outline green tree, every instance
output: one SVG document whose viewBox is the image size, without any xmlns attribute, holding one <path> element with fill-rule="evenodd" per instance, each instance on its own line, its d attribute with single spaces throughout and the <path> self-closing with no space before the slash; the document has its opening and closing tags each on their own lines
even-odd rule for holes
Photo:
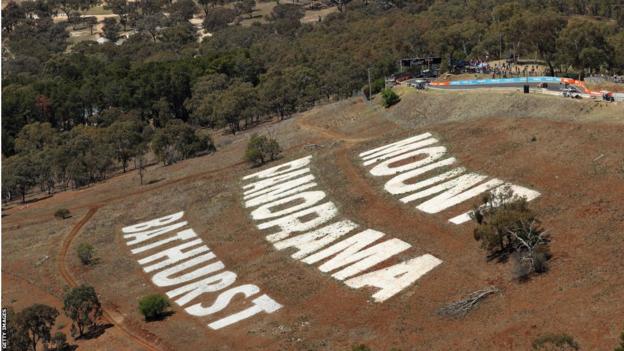
<svg viewBox="0 0 624 351">
<path fill-rule="evenodd" d="M 54 335 L 51 340 L 51 342 L 54 346 L 54 350 L 57 351 L 70 351 L 74 350 L 74 347 L 67 342 L 67 337 L 63 332 L 58 331 Z"/>
<path fill-rule="evenodd" d="M 124 174 L 127 169 L 128 163 L 131 159 L 137 156 L 138 146 L 144 142 L 143 137 L 143 129 L 144 127 L 140 121 L 135 119 L 131 119 L 129 120 L 119 120 L 112 123 L 107 130 L 108 134 L 107 138 L 108 142 L 111 146 L 116 159 L 122 166 Z"/>
<path fill-rule="evenodd" d="M 383 106 L 387 108 L 399 102 L 400 100 L 399 96 L 390 88 L 385 88 L 382 92 L 382 102 Z"/>
<path fill-rule="evenodd" d="M 197 12 L 198 8 L 193 0 L 178 0 L 169 6 L 170 18 L 175 22 L 183 22 L 187 21 L 192 18 L 195 13 Z"/>
<path fill-rule="evenodd" d="M 169 300 L 164 296 L 159 294 L 153 294 L 142 297 L 139 301 L 139 310 L 144 317 L 146 321 L 154 320 L 162 317 L 166 311 L 170 304 Z"/>
<path fill-rule="evenodd" d="M 202 25 L 205 30 L 210 32 L 214 32 L 223 29 L 227 27 L 229 23 L 233 22 L 236 17 L 236 11 L 232 9 L 220 7 L 216 7 L 209 10 L 206 14 Z"/>
<path fill-rule="evenodd" d="M 19 313 L 17 317 L 30 342 L 30 347 L 32 347 L 32 351 L 37 351 L 37 346 L 41 341 L 46 350 L 51 338 L 50 332 L 58 315 L 58 311 L 52 307 L 41 304 L 35 304 L 26 308 Z"/>
<path fill-rule="evenodd" d="M 102 30 L 103 32 L 103 37 L 111 41 L 112 42 L 116 42 L 119 38 L 119 34 L 121 30 L 121 25 L 117 21 L 117 19 L 112 17 L 104 18 Z"/>
<path fill-rule="evenodd" d="M 226 89 L 229 84 L 229 80 L 227 75 L 219 73 L 214 73 L 199 78 L 197 82 L 193 85 L 192 92 L 192 97 L 185 102 L 186 108 L 191 111 L 191 121 L 194 125 L 203 126 L 214 128 L 217 124 L 217 120 L 214 109 L 220 98 L 222 91 Z"/>
<path fill-rule="evenodd" d="M 20 313 L 16 313 L 11 307 L 7 308 L 6 325 L 6 336 L 7 338 L 6 343 L 14 350 L 27 350 L 31 346 L 30 343 L 29 336 L 26 330 L 21 318 Z"/>
<path fill-rule="evenodd" d="M 245 159 L 255 165 L 261 165 L 268 161 L 273 161 L 278 157 L 282 150 L 278 142 L 274 139 L 263 135 L 259 135 L 254 133 L 251 137 L 248 143 L 245 154 Z"/>
<path fill-rule="evenodd" d="M 194 129 L 182 121 L 177 119 L 173 119 L 167 123 L 166 127 L 157 129 L 154 134 L 151 145 L 154 152 L 158 158 L 164 165 L 168 165 L 195 155 L 201 152 L 214 151 L 214 145 L 208 135 L 198 136 Z"/>
<path fill-rule="evenodd" d="M 82 243 L 77 246 L 76 252 L 78 257 L 83 265 L 89 265 L 95 262 L 95 250 L 93 246 L 87 243 Z"/>
<path fill-rule="evenodd" d="M 66 292 L 64 299 L 64 309 L 65 313 L 72 321 L 72 336 L 77 332 L 79 337 L 83 336 L 86 330 L 91 330 L 97 326 L 97 321 L 102 315 L 102 308 L 96 293 L 93 287 L 84 285 L 81 285 Z"/>
<path fill-rule="evenodd" d="M 26 195 L 31 188 L 33 186 L 37 184 L 37 168 L 30 154 L 25 153 L 13 156 L 7 159 L 6 160 L 3 165 L 3 171 L 6 167 L 6 172 L 3 176 L 3 183 L 7 182 L 7 191 L 12 191 L 21 196 L 23 204 L 25 201 Z"/>
<path fill-rule="evenodd" d="M 255 0 L 241 0 L 237 2 L 234 5 L 236 9 L 240 14 L 244 14 L 251 18 L 256 4 L 255 5 Z"/>
<path fill-rule="evenodd" d="M 218 122 L 218 126 L 228 126 L 233 134 L 240 130 L 240 121 L 244 119 L 247 123 L 251 120 L 260 115 L 260 107 L 255 89 L 250 83 L 235 81 L 220 95 L 220 98 L 214 108 L 214 112 Z"/>
</svg>

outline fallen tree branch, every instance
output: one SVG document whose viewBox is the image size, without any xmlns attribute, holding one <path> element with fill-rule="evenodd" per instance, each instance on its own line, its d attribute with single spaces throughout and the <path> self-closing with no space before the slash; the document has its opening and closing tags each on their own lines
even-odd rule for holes
<svg viewBox="0 0 624 351">
<path fill-rule="evenodd" d="M 472 293 L 466 297 L 458 301 L 449 304 L 441 308 L 437 311 L 438 315 L 448 317 L 459 318 L 463 317 L 468 313 L 474 308 L 476 307 L 479 301 L 491 294 L 499 292 L 500 290 L 493 286 L 491 286 L 484 289 L 476 291 Z"/>
</svg>

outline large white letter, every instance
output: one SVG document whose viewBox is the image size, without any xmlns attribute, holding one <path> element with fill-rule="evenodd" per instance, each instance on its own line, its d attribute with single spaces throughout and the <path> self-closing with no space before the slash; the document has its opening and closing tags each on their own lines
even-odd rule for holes
<svg viewBox="0 0 624 351">
<path fill-rule="evenodd" d="M 267 229 L 275 226 L 279 228 L 279 232 L 267 236 L 266 239 L 271 242 L 273 242 L 284 239 L 294 232 L 301 232 L 306 231 L 321 225 L 329 221 L 338 214 L 338 210 L 332 202 L 326 202 L 326 203 L 311 207 L 303 210 L 283 217 L 278 219 L 262 223 L 256 226 L 260 229 Z M 304 221 L 300 220 L 303 218 L 308 218 Z"/>
<path fill-rule="evenodd" d="M 501 180 L 493 179 L 468 190 L 463 192 L 462 191 L 470 187 L 471 185 L 466 186 L 462 185 L 458 185 L 447 191 L 431 199 L 420 204 L 415 208 L 427 213 L 436 213 L 458 204 L 469 199 L 489 190 L 503 183 Z M 429 189 L 436 188 L 434 187 Z"/>
<path fill-rule="evenodd" d="M 253 207 L 272 201 L 282 198 L 286 196 L 298 193 L 318 185 L 313 181 L 315 176 L 307 175 L 306 176 L 290 181 L 276 185 L 245 197 L 245 208 Z"/>
<path fill-rule="evenodd" d="M 156 242 L 139 247 L 131 250 L 131 254 L 137 254 L 154 248 L 170 242 L 179 240 L 182 241 L 191 239 L 197 237 L 197 236 L 193 229 L 187 229 L 177 233 L 177 234 L 168 238 L 160 240 Z"/>
<path fill-rule="evenodd" d="M 323 200 L 326 196 L 325 192 L 321 191 L 307 191 L 302 193 L 297 194 L 268 203 L 261 206 L 251 212 L 251 217 L 256 221 L 279 217 L 310 207 Z M 303 202 L 288 207 L 284 209 L 273 212 L 271 209 L 275 207 L 297 201 L 298 200 L 303 200 Z"/>
<path fill-rule="evenodd" d="M 212 252 L 204 255 L 198 256 L 174 266 L 166 269 L 155 274 L 152 278 L 153 283 L 160 287 L 169 286 L 180 284 L 187 282 L 206 275 L 211 274 L 224 268 L 224 264 L 220 261 L 204 266 L 176 277 L 171 277 L 189 268 L 207 261 L 211 260 L 216 257 Z"/>
<path fill-rule="evenodd" d="M 304 262 L 309 264 L 314 263 L 333 255 L 335 256 L 317 268 L 323 272 L 329 272 L 347 265 L 351 265 L 331 275 L 336 279 L 341 280 L 359 273 L 399 253 L 408 249 L 411 245 L 399 239 L 390 239 L 366 249 L 362 250 L 367 246 L 383 236 L 384 233 L 369 229 L 364 231 L 333 245 L 302 260 Z"/>
<path fill-rule="evenodd" d="M 430 133 L 425 133 L 411 137 L 389 144 L 379 147 L 360 153 L 359 157 L 365 160 L 376 156 L 372 154 L 389 149 L 393 149 L 410 144 L 414 142 L 428 138 L 432 136 Z"/>
<path fill-rule="evenodd" d="M 156 219 L 129 226 L 122 228 L 123 233 L 129 233 L 133 232 L 144 231 L 149 228 L 157 226 L 160 226 L 177 221 L 183 216 L 184 212 L 183 211 L 176 213 Z"/>
<path fill-rule="evenodd" d="M 247 298 L 260 292 L 260 290 L 256 285 L 247 284 L 232 288 L 231 288 L 219 294 L 214 303 L 208 307 L 204 307 L 200 302 L 185 309 L 188 314 L 201 317 L 216 313 L 226 308 L 237 293 L 238 294 L 243 294 Z"/>
<path fill-rule="evenodd" d="M 418 190 L 457 176 L 466 171 L 463 167 L 452 169 L 452 170 L 416 183 L 408 184 L 404 183 L 405 179 L 413 178 L 413 174 L 406 178 L 405 175 L 413 172 L 407 172 L 396 176 L 386 183 L 384 187 L 390 194 L 401 194 Z M 418 171 L 422 168 L 414 170 Z"/>
<path fill-rule="evenodd" d="M 353 288 L 360 288 L 366 286 L 375 287 L 381 289 L 371 296 L 377 302 L 382 302 L 398 293 L 412 284 L 422 276 L 443 262 L 432 255 L 426 254 L 398 264 L 386 268 L 361 275 L 345 281 L 345 284 Z"/>
<path fill-rule="evenodd" d="M 392 175 L 410 170 L 424 166 L 440 158 L 446 154 L 446 148 L 443 146 L 433 147 L 425 148 L 409 152 L 392 158 L 380 163 L 371 169 L 370 173 L 375 176 L 381 176 Z M 395 167 L 389 165 L 412 158 L 419 155 L 426 155 L 425 158 Z"/>
<path fill-rule="evenodd" d="M 219 291 L 233 284 L 236 279 L 236 274 L 230 271 L 225 271 L 223 272 L 195 282 L 193 282 L 183 286 L 167 292 L 168 297 L 172 298 L 185 293 L 185 295 L 175 301 L 179 306 L 183 306 L 202 294 L 205 293 Z"/>
<path fill-rule="evenodd" d="M 434 138 L 430 138 L 422 141 L 398 147 L 394 147 L 387 149 L 381 151 L 369 156 L 365 157 L 366 161 L 362 163 L 365 167 L 375 163 L 380 161 L 403 153 L 409 151 L 418 149 L 434 144 L 438 142 L 438 140 Z"/>
<path fill-rule="evenodd" d="M 276 311 L 283 306 L 281 305 L 266 295 L 262 295 L 252 301 L 254 305 L 244 310 L 216 321 L 208 324 L 209 327 L 216 330 L 238 322 L 242 320 L 253 316 L 261 312 L 272 313 Z"/>
<path fill-rule="evenodd" d="M 134 245 L 143 242 L 147 241 L 155 237 L 162 235 L 180 228 L 186 225 L 188 223 L 185 221 L 180 222 L 164 227 L 162 227 L 148 231 L 138 232 L 123 235 L 125 239 L 132 239 L 127 242 L 128 246 Z"/>
<path fill-rule="evenodd" d="M 302 158 L 288 162 L 284 164 L 273 167 L 247 176 L 243 177 L 244 181 L 255 177 L 260 179 L 267 178 L 282 174 L 287 173 L 293 170 L 307 166 L 310 162 L 312 156 L 307 156 Z"/>
<path fill-rule="evenodd" d="M 296 236 L 274 243 L 274 247 L 279 250 L 292 247 L 296 248 L 299 250 L 290 256 L 296 259 L 300 259 L 318 250 L 358 227 L 358 225 L 348 220 L 343 220 L 323 227 L 314 231 Z"/>
<path fill-rule="evenodd" d="M 150 272 L 176 263 L 188 258 L 190 258 L 205 252 L 209 252 L 208 246 L 202 244 L 202 239 L 196 239 L 162 251 L 142 259 L 138 260 L 138 264 L 144 265 L 154 261 L 161 260 L 159 263 L 153 264 L 144 268 L 144 272 Z M 202 245 L 189 251 L 183 251 L 186 249 L 198 245 Z"/>
<path fill-rule="evenodd" d="M 301 176 L 310 173 L 310 168 L 304 168 L 302 169 L 294 170 L 294 171 L 258 181 L 258 182 L 248 184 L 243 186 L 244 192 L 244 196 L 248 196 L 259 193 L 264 189 L 271 187 L 275 185 L 284 181 L 300 177 Z"/>
<path fill-rule="evenodd" d="M 507 183 L 498 187 L 491 192 L 494 193 L 503 190 L 508 185 L 515 195 L 526 198 L 526 201 L 531 201 L 541 195 L 539 192 L 520 186 Z M 463 213 L 448 220 L 455 224 L 461 224 L 466 222 L 470 220 L 470 211 Z M 501 204 L 493 204 L 497 206 Z"/>
</svg>

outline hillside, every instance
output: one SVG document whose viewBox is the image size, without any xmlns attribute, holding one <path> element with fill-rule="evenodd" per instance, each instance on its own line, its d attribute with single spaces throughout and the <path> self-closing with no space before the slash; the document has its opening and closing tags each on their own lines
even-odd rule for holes
<svg viewBox="0 0 624 351">
<path fill-rule="evenodd" d="M 624 185 L 624 111 L 621 104 L 565 100 L 558 97 L 501 92 L 479 93 L 401 90 L 401 102 L 387 110 L 356 98 L 319 106 L 280 122 L 271 122 L 236 135 L 212 134 L 218 152 L 165 166 L 153 165 L 148 168 L 143 187 L 135 170 L 86 188 L 64 192 L 23 205 L 15 202 L 3 211 L 2 274 L 2 305 L 19 308 L 41 301 L 62 309 L 63 287 L 79 283 L 93 284 L 104 306 L 107 328 L 99 338 L 76 341 L 80 349 L 110 349 L 163 350 L 186 349 L 247 350 L 347 350 L 354 344 L 364 343 L 376 351 L 395 347 L 405 350 L 527 350 L 534 338 L 547 333 L 565 333 L 574 337 L 583 350 L 608 350 L 615 347 L 624 319 L 624 306 L 620 305 L 624 267 L 619 252 L 624 243 Z M 473 223 L 453 224 L 448 219 L 470 208 L 476 197 L 432 215 L 400 201 L 384 189 L 389 177 L 372 176 L 359 155 L 374 148 L 427 132 L 431 133 L 464 168 L 538 191 L 541 195 L 530 202 L 552 237 L 550 271 L 521 284 L 512 279 L 510 263 L 487 262 L 472 234 Z M 338 218 L 384 233 L 386 239 L 407 244 L 405 251 L 375 266 L 375 270 L 428 254 L 442 262 L 382 302 L 375 302 L 376 287 L 353 288 L 355 281 L 339 280 L 318 266 L 290 256 L 297 250 L 275 247 L 267 237 L 276 230 L 257 228 L 262 214 L 248 204 L 249 175 L 308 156 L 316 190 L 325 193 L 338 212 Z M 163 320 L 145 323 L 137 310 L 137 298 L 153 292 L 165 293 L 172 288 L 158 287 L 155 272 L 144 271 L 131 243 L 132 225 L 182 211 L 181 217 L 224 266 L 236 276 L 234 285 L 249 284 L 282 306 L 215 330 L 208 325 L 250 305 L 250 301 L 238 295 L 226 309 L 206 317 L 195 317 L 174 303 L 173 314 Z M 248 137 L 261 129 L 276 137 L 284 150 L 281 158 L 261 168 L 251 168 L 242 159 Z M 489 284 L 501 289 L 463 319 L 447 319 L 435 313 L 439 308 Z M 78 243 L 92 243 L 100 261 L 92 266 L 82 266 L 75 254 Z M 53 219 L 57 208 L 68 208 L 73 216 L 65 220 Z M 197 299 L 210 306 L 219 293 L 207 292 Z M 271 211 L 288 210 L 287 202 Z"/>
</svg>

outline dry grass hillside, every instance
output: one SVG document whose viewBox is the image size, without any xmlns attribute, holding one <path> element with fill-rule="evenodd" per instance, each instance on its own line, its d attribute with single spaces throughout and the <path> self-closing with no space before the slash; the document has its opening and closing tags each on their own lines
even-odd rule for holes
<svg viewBox="0 0 624 351">
<path fill-rule="evenodd" d="M 28 204 L 11 203 L 3 211 L 2 304 L 19 309 L 38 301 L 61 308 L 64 286 L 85 282 L 96 287 L 107 313 L 107 330 L 96 339 L 76 341 L 80 350 L 345 350 L 363 342 L 376 350 L 528 350 L 533 339 L 545 333 L 568 333 L 586 350 L 612 350 L 624 325 L 622 246 L 624 248 L 624 106 L 586 100 L 574 101 L 557 97 L 511 92 L 459 92 L 402 90 L 400 103 L 386 110 L 357 98 L 324 105 L 281 122 L 273 122 L 235 136 L 215 134 L 218 152 L 168 166 L 154 165 L 147 170 L 147 185 L 140 186 L 137 172 L 131 171 L 91 187 L 62 193 Z M 242 177 L 258 170 L 241 161 L 250 133 L 268 131 L 277 138 L 284 151 L 281 159 L 266 167 L 312 154 L 311 168 L 319 186 L 336 205 L 343 217 L 411 244 L 415 253 L 429 252 L 444 262 L 401 293 L 382 303 L 372 302 L 369 290 L 350 288 L 314 267 L 290 258 L 292 251 L 278 251 L 266 240 L 242 202 Z M 427 215 L 385 193 L 383 179 L 371 176 L 357 155 L 363 151 L 428 131 L 442 142 L 463 167 L 538 190 L 542 195 L 531 203 L 552 236 L 550 272 L 520 284 L 511 278 L 510 265 L 488 262 L 472 235 L 473 224 L 450 225 L 448 212 Z M 172 315 L 163 320 L 145 323 L 136 308 L 139 297 L 164 290 L 156 287 L 126 246 L 121 227 L 185 210 L 185 219 L 228 269 L 236 273 L 238 282 L 252 283 L 283 305 L 282 309 L 216 331 L 207 328 L 208 319 L 191 316 L 175 305 Z M 442 305 L 491 284 L 502 291 L 482 302 L 478 308 L 462 319 L 446 319 L 435 313 Z M 74 249 L 83 241 L 95 246 L 99 262 L 93 266 L 81 266 Z M 69 208 L 73 217 L 62 221 L 52 217 L 56 208 Z M 473 202 L 462 205 L 466 210 Z"/>
</svg>

